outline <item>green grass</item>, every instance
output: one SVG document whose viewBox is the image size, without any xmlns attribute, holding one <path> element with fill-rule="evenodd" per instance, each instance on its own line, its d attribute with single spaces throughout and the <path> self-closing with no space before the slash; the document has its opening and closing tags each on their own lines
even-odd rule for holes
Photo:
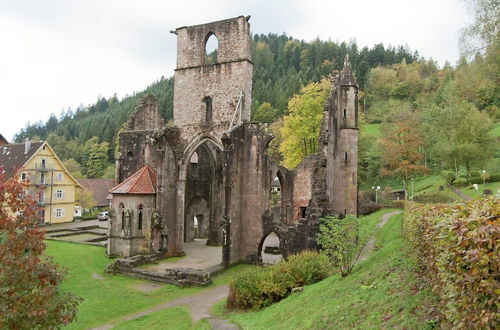
<svg viewBox="0 0 500 330">
<path fill-rule="evenodd" d="M 500 137 L 500 122 L 496 122 L 494 127 L 491 132 L 492 135 L 496 137 Z"/>
<path fill-rule="evenodd" d="M 147 329 L 150 330 L 172 330 L 211 329 L 207 320 L 202 320 L 195 324 L 192 320 L 187 308 L 183 307 L 175 307 L 155 312 L 130 321 L 127 321 L 113 328 L 113 329 L 120 330 Z"/>
<path fill-rule="evenodd" d="M 379 138 L 381 137 L 380 126 L 382 124 L 364 124 L 362 127 L 363 131 L 370 135 L 375 136 L 373 137 Z"/>
<path fill-rule="evenodd" d="M 376 248 L 371 257 L 358 264 L 351 275 L 343 278 L 338 275 L 332 276 L 316 284 L 306 287 L 302 293 L 297 293 L 278 303 L 260 311 L 238 312 L 231 312 L 224 315 L 245 329 L 310 329 L 391 328 L 410 329 L 431 327 L 426 323 L 429 303 L 433 296 L 425 290 L 419 290 L 415 276 L 415 266 L 407 256 L 406 244 L 400 235 L 401 215 L 392 218 L 377 234 Z M 223 310 L 222 303 L 217 303 L 213 310 L 219 313 Z M 366 220 L 366 225 L 374 225 L 376 216 L 371 216 L 370 220 Z"/>
<path fill-rule="evenodd" d="M 234 272 L 249 266 L 236 266 L 215 277 L 213 285 L 203 288 L 180 288 L 176 286 L 165 284 L 155 291 L 146 292 L 139 290 L 137 286 L 146 282 L 118 275 L 108 275 L 103 272 L 104 268 L 111 260 L 105 256 L 105 249 L 101 247 L 56 241 L 46 241 L 47 247 L 46 253 L 54 258 L 55 262 L 67 268 L 68 272 L 62 285 L 62 289 L 73 293 L 82 298 L 83 302 L 78 307 L 77 320 L 70 324 L 66 329 L 84 329 L 108 323 L 118 324 L 127 315 L 147 309 L 160 303 L 167 302 L 181 296 L 194 294 L 215 286 L 227 283 Z M 93 278 L 93 273 L 103 277 L 103 280 Z"/>
<path fill-rule="evenodd" d="M 491 190 L 493 194 L 496 194 L 498 189 L 500 189 L 500 182 L 492 182 L 484 184 L 479 184 L 478 186 L 479 190 L 476 190 L 470 187 L 466 187 L 460 188 L 461 191 L 467 195 L 473 198 L 477 197 L 482 195 L 484 190 L 487 189 Z"/>
</svg>

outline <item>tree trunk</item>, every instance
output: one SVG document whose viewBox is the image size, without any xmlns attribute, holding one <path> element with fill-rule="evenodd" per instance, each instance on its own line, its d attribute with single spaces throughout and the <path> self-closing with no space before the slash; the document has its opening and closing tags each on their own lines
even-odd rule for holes
<svg viewBox="0 0 500 330">
<path fill-rule="evenodd" d="M 454 158 L 455 175 L 455 180 L 458 180 L 458 167 L 456 158 Z"/>
<path fill-rule="evenodd" d="M 403 182 L 404 198 L 406 200 L 408 200 L 407 195 L 407 189 L 406 184 L 407 186 L 407 180 L 406 176 L 403 175 Z"/>
</svg>

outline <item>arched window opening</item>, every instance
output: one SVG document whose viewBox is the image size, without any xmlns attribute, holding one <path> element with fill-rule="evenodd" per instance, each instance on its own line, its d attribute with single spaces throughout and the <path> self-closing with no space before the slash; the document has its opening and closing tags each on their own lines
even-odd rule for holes
<svg viewBox="0 0 500 330">
<path fill-rule="evenodd" d="M 270 265 L 278 263 L 282 260 L 282 252 L 280 246 L 280 242 L 279 238 L 275 232 L 270 232 L 264 239 L 262 244 L 261 255 L 263 265 Z"/>
<path fill-rule="evenodd" d="M 142 230 L 143 226 L 143 206 L 142 204 L 138 206 L 138 230 Z"/>
<path fill-rule="evenodd" d="M 120 208 L 121 216 L 121 221 L 122 229 L 124 229 L 125 219 L 125 215 L 124 204 L 122 203 L 120 203 L 119 208 Z"/>
<path fill-rule="evenodd" d="M 278 176 L 276 175 L 275 174 L 271 182 L 271 194 L 273 205 L 274 206 L 279 204 L 281 200 L 281 190 L 282 192 L 281 182 Z"/>
<path fill-rule="evenodd" d="M 204 98 L 203 101 L 205 104 L 205 122 L 207 123 L 211 123 L 212 121 L 212 98 L 208 96 Z"/>
<path fill-rule="evenodd" d="M 218 51 L 218 41 L 216 36 L 211 31 L 207 36 L 205 43 L 205 54 L 204 58 L 205 62 L 205 65 L 208 65 L 217 63 Z"/>
<path fill-rule="evenodd" d="M 190 159 L 190 163 L 193 164 L 197 164 L 198 162 L 198 156 L 197 152 L 194 152 L 191 157 Z"/>
<path fill-rule="evenodd" d="M 43 159 L 41 161 L 41 168 L 44 169 L 46 168 L 46 161 L 47 160 Z"/>
<path fill-rule="evenodd" d="M 347 162 L 348 160 L 348 153 L 346 152 L 344 152 L 344 161 Z"/>
</svg>

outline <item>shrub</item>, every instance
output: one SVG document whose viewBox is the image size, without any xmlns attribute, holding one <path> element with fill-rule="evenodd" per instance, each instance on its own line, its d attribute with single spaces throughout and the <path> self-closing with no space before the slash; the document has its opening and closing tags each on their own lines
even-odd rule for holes
<svg viewBox="0 0 500 330">
<path fill-rule="evenodd" d="M 438 192 L 427 192 L 425 193 L 424 193 L 414 197 L 414 201 L 421 203 L 427 204 L 432 203 L 449 203 L 455 201 L 450 197 Z"/>
<path fill-rule="evenodd" d="M 453 183 L 455 179 L 455 173 L 453 171 L 445 170 L 443 171 L 441 171 L 441 176 L 446 180 L 446 184 L 453 184 Z"/>
<path fill-rule="evenodd" d="M 317 237 L 317 242 L 321 247 L 321 251 L 327 255 L 335 267 L 338 267 L 342 276 L 346 276 L 351 273 L 355 263 L 359 257 L 366 242 L 359 241 L 359 219 L 349 214 L 346 218 L 342 219 L 333 216 L 321 218 L 320 231 Z"/>
<path fill-rule="evenodd" d="M 369 203 L 364 203 L 359 206 L 359 214 L 364 215 L 368 215 L 381 209 L 383 207 L 379 204 L 374 202 L 367 202 Z"/>
<path fill-rule="evenodd" d="M 294 282 L 293 287 L 298 287 L 315 283 L 320 281 L 328 276 L 331 271 L 331 265 L 327 256 L 313 251 L 304 251 L 298 254 L 290 256 L 286 262 L 278 264 L 276 268 L 282 271 L 287 271 L 292 275 Z"/>
<path fill-rule="evenodd" d="M 405 208 L 405 201 L 403 200 L 393 200 L 386 203 L 386 207 L 390 208 L 394 208 L 403 209 Z"/>
<path fill-rule="evenodd" d="M 488 196 L 481 199 L 451 204 L 421 205 L 412 205 L 407 208 L 403 223 L 403 232 L 416 256 L 420 271 L 420 275 L 439 297 L 440 301 L 438 308 L 445 319 L 454 328 L 477 328 L 494 329 L 497 324 L 500 285 L 498 280 L 500 265 L 500 249 L 498 243 L 500 236 L 500 199 L 492 196 Z"/>
<path fill-rule="evenodd" d="M 238 308 L 243 309 L 259 309 L 263 307 L 268 306 L 288 296 L 294 288 L 315 283 L 327 277 L 330 273 L 331 267 L 327 257 L 316 252 L 310 251 L 304 251 L 298 254 L 290 256 L 288 261 L 283 261 L 275 265 L 248 269 L 236 275 L 230 284 L 230 292 L 228 296 L 227 305 L 228 309 Z"/>
</svg>

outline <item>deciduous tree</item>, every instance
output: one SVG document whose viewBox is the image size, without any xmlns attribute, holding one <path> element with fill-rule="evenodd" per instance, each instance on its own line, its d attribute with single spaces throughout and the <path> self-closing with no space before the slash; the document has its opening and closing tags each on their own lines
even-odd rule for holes
<svg viewBox="0 0 500 330">
<path fill-rule="evenodd" d="M 391 125 L 384 125 L 382 131 L 384 136 L 381 140 L 382 162 L 383 166 L 381 172 L 382 175 L 400 175 L 403 180 L 403 186 L 406 193 L 407 183 L 410 175 L 417 173 L 425 173 L 428 169 L 420 163 L 423 159 L 422 147 L 424 146 L 424 140 L 422 139 L 418 130 L 418 124 L 414 115 L 410 112 L 398 114 Z"/>
<path fill-rule="evenodd" d="M 18 177 L 14 177 L 9 180 L 4 180 L 0 167 L 0 329 L 47 329 L 56 328 L 71 322 L 75 317 L 79 300 L 73 294 L 61 292 L 59 285 L 63 279 L 63 271 L 53 263 L 49 257 L 43 254 L 45 247 L 43 240 L 44 232 L 37 227 L 37 211 L 32 197 L 27 192 L 27 184 L 18 181 Z"/>
<path fill-rule="evenodd" d="M 304 87 L 299 95 L 294 95 L 290 100 L 288 104 L 288 114 L 284 118 L 284 124 L 281 131 L 282 142 L 280 146 L 280 151 L 283 156 L 283 165 L 289 168 L 293 168 L 308 155 L 316 152 L 321 121 L 324 108 L 324 103 L 328 95 L 330 88 L 330 83 L 327 79 L 323 79 L 320 83 L 311 83 Z"/>
</svg>

